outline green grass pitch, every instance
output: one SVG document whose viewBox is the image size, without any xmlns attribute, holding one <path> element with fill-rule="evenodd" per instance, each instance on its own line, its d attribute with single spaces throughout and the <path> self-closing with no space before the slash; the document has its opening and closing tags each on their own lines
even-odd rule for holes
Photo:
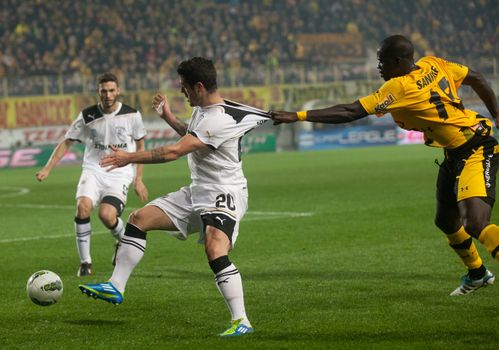
<svg viewBox="0 0 499 350">
<path fill-rule="evenodd" d="M 217 334 L 229 326 L 229 313 L 216 287 L 202 248 L 193 236 L 184 243 L 160 232 L 150 233 L 145 256 L 130 279 L 123 305 L 116 306 L 88 298 L 79 292 L 77 283 L 105 281 L 112 271 L 113 240 L 96 216 L 92 216 L 93 229 L 92 252 L 95 275 L 84 279 L 76 278 L 78 261 L 73 230 L 74 194 L 80 166 L 57 167 L 45 182 L 37 183 L 34 176 L 36 169 L 1 170 L 0 195 L 0 348 L 5 349 L 449 349 L 492 349 L 499 343 L 499 285 L 485 288 L 470 296 L 451 298 L 448 294 L 457 287 L 465 269 L 433 224 L 435 180 L 438 171 L 433 159 L 442 159 L 441 151 L 421 146 L 403 146 L 297 153 L 252 154 L 244 156 L 244 169 L 249 182 L 250 210 L 241 225 L 240 236 L 231 257 L 243 275 L 247 311 L 256 333 L 237 339 L 218 339 Z M 42 268 L 59 273 L 64 283 L 64 294 L 59 303 L 49 307 L 36 306 L 26 297 L 25 284 L 30 274 Z M 177 163 L 145 166 L 145 180 L 151 199 L 189 183 L 187 164 L 183 159 Z M 499 274 L 499 265 L 479 246 L 483 260 L 491 270 Z M 125 218 L 132 209 L 142 206 L 131 192 Z M 499 222 L 499 210 L 495 208 L 492 221 Z"/>
</svg>

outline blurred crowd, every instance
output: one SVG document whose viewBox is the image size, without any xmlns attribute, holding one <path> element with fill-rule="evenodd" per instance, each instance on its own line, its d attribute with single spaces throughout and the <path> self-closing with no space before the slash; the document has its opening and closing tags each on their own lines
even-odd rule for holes
<svg viewBox="0 0 499 350">
<path fill-rule="evenodd" d="M 0 77 L 21 77 L 25 76 L 80 73 L 89 76 L 110 70 L 120 74 L 139 73 L 152 76 L 160 72 L 173 75 L 179 60 L 198 55 L 212 58 L 219 67 L 247 72 L 243 79 L 251 80 L 261 66 L 273 70 L 286 65 L 297 64 L 320 67 L 335 61 L 365 59 L 368 49 L 374 50 L 378 42 L 388 35 L 399 33 L 409 36 L 414 42 L 419 56 L 433 53 L 451 59 L 463 61 L 471 57 L 499 57 L 496 38 L 499 31 L 498 18 L 499 0 L 280 0 L 88 0 L 84 1 L 54 0 L 1 0 L 0 5 Z M 336 37 L 326 37 L 323 44 L 313 36 L 325 33 L 338 34 L 339 46 L 335 46 Z M 311 39 L 318 41 L 315 45 L 309 45 Z"/>
</svg>

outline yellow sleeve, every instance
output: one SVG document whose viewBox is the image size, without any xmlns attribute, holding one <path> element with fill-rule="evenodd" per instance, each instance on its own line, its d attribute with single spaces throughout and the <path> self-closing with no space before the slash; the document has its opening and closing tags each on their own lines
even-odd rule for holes
<svg viewBox="0 0 499 350">
<path fill-rule="evenodd" d="M 442 60 L 446 70 L 451 76 L 454 81 L 456 85 L 456 90 L 460 86 L 462 82 L 466 77 L 468 73 L 469 68 L 466 66 L 456 63 L 443 60 Z"/>
<path fill-rule="evenodd" d="M 398 79 L 391 79 L 383 84 L 380 88 L 373 93 L 367 96 L 360 98 L 359 101 L 364 108 L 368 114 L 374 114 L 380 117 L 389 112 L 390 106 L 402 98 L 403 98 L 404 92 L 403 86 Z"/>
</svg>

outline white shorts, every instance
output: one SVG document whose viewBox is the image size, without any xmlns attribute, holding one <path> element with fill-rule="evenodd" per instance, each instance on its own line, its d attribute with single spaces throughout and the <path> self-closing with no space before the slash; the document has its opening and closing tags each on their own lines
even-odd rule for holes
<svg viewBox="0 0 499 350">
<path fill-rule="evenodd" d="M 180 239 L 185 240 L 190 234 L 199 232 L 199 243 L 204 243 L 204 228 L 207 224 L 213 226 L 225 232 L 229 237 L 233 246 L 237 240 L 239 224 L 247 210 L 248 206 L 248 191 L 245 185 L 230 186 L 212 185 L 193 185 L 184 187 L 177 191 L 155 199 L 147 204 L 160 208 L 172 221 L 179 231 L 173 235 Z"/>
<path fill-rule="evenodd" d="M 77 188 L 76 198 L 83 197 L 91 198 L 93 207 L 97 206 L 105 196 L 110 196 L 115 197 L 122 201 L 123 204 L 126 204 L 129 187 L 132 181 L 129 178 L 103 175 L 103 174 L 83 169 Z"/>
</svg>

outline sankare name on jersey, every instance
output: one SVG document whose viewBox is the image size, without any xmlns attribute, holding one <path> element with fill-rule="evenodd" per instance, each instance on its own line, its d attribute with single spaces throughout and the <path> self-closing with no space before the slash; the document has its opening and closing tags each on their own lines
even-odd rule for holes
<svg viewBox="0 0 499 350">
<path fill-rule="evenodd" d="M 205 107 L 194 107 L 192 117 L 188 127 L 188 132 L 198 138 L 209 147 L 188 154 L 188 162 L 191 172 L 191 178 L 194 185 L 210 184 L 231 185 L 247 184 L 243 173 L 240 154 L 242 137 L 253 129 L 269 120 L 269 114 L 261 110 L 229 101 L 222 104 L 216 104 Z"/>
<path fill-rule="evenodd" d="M 416 64 L 419 68 L 404 76 L 393 78 L 386 82 L 374 93 L 359 100 L 368 113 L 380 116 L 390 112 L 394 120 L 401 128 L 408 130 L 416 130 L 424 133 L 425 141 L 427 145 L 452 149 L 463 144 L 472 137 L 481 120 L 490 121 L 471 110 L 465 109 L 457 91 L 468 72 L 468 68 L 458 64 L 446 61 L 440 58 L 429 56 L 419 60 Z"/>
<path fill-rule="evenodd" d="M 134 152 L 136 149 L 136 141 L 145 137 L 146 133 L 140 112 L 129 106 L 118 102 L 118 108 L 112 113 L 108 114 L 104 114 L 101 110 L 98 105 L 94 105 L 81 111 L 67 132 L 65 138 L 86 144 L 83 162 L 83 169 L 90 169 L 101 173 L 106 172 L 106 169 L 101 168 L 99 164 L 102 157 L 111 152 L 111 146 L 116 147 L 128 152 Z M 107 173 L 111 176 L 125 176 L 131 178 L 134 176 L 134 166 L 130 164 L 122 168 L 115 169 L 111 172 Z"/>
</svg>

